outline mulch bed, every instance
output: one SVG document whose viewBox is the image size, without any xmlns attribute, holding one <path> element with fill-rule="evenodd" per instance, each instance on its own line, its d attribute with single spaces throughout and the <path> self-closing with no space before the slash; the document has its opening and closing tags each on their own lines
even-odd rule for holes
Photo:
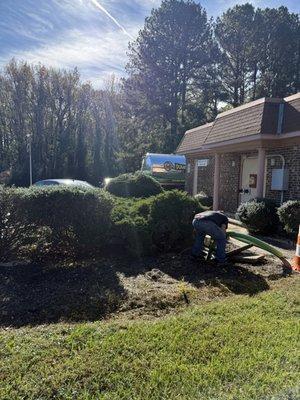
<svg viewBox="0 0 300 400">
<path fill-rule="evenodd" d="M 193 263 L 186 254 L 170 254 L 159 257 L 136 260 L 115 257 L 77 263 L 53 265 L 25 264 L 5 264 L 0 266 L 0 325 L 17 327 L 65 321 L 72 322 L 96 320 L 131 310 L 139 310 L 139 314 L 150 313 L 157 315 L 193 302 L 207 300 L 218 297 L 239 294 L 253 295 L 269 288 L 269 282 L 282 276 L 281 262 L 269 256 L 261 266 L 231 265 L 221 269 L 208 264 Z"/>
</svg>

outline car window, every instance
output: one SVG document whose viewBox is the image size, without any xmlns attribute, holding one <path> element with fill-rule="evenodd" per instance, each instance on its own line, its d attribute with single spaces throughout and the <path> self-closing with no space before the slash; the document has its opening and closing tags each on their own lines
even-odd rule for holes
<svg viewBox="0 0 300 400">
<path fill-rule="evenodd" d="M 75 181 L 74 185 L 87 188 L 92 188 L 93 186 L 87 182 L 85 181 Z"/>
<path fill-rule="evenodd" d="M 41 181 L 34 184 L 37 186 L 46 186 L 59 185 L 59 183 L 55 181 Z"/>
</svg>

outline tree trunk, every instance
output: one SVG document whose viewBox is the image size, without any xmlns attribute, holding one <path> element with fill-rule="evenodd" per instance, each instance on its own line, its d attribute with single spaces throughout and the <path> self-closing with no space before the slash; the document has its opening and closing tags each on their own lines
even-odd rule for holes
<svg viewBox="0 0 300 400">
<path fill-rule="evenodd" d="M 295 85 L 295 94 L 299 92 L 300 88 L 300 40 L 299 38 L 298 45 L 298 50 L 296 66 L 296 70 Z M 299 34 L 300 36 L 300 31 Z"/>
<path fill-rule="evenodd" d="M 238 91 L 239 87 L 239 77 L 238 73 L 235 74 L 234 85 L 234 92 L 233 103 L 233 107 L 237 107 L 239 104 L 239 95 Z"/>
<path fill-rule="evenodd" d="M 184 115 L 186 100 L 186 92 L 187 88 L 186 79 L 186 75 L 184 72 L 182 82 L 182 101 L 181 118 L 181 123 L 183 127 L 185 123 L 185 115 Z M 185 66 L 184 64 L 184 68 L 185 70 Z"/>
<path fill-rule="evenodd" d="M 252 100 L 255 100 L 256 98 L 256 94 L 257 78 L 257 62 L 255 62 L 253 74 L 253 85 Z"/>
<path fill-rule="evenodd" d="M 168 145 L 169 149 L 170 152 L 174 152 L 175 150 L 177 135 L 177 125 L 178 127 L 177 119 L 177 115 L 176 117 L 172 119 L 171 124 L 171 129 L 169 147 Z"/>
</svg>

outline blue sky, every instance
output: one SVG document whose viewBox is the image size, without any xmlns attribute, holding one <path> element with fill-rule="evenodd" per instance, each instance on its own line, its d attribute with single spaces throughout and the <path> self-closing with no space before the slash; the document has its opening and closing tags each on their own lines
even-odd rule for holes
<svg viewBox="0 0 300 400">
<path fill-rule="evenodd" d="M 46 65 L 61 68 L 71 68 L 78 67 L 83 80 L 89 80 L 97 87 L 101 87 L 113 72 L 117 77 L 124 75 L 124 68 L 126 61 L 127 42 L 136 36 L 150 10 L 160 4 L 160 0 L 0 0 L 0 67 L 4 65 L 13 57 L 33 63 L 41 62 Z M 247 2 L 242 0 L 202 0 L 201 5 L 207 10 L 208 16 L 215 17 L 234 4 Z M 300 13 L 300 0 L 252 0 L 252 4 L 259 7 L 276 7 L 284 5 L 294 12 Z"/>
</svg>

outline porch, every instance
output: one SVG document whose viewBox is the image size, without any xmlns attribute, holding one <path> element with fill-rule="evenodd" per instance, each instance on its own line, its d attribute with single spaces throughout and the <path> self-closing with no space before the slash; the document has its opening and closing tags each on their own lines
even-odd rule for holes
<svg viewBox="0 0 300 400">
<path fill-rule="evenodd" d="M 189 193 L 195 195 L 201 190 L 213 197 L 213 208 L 231 212 L 235 212 L 240 203 L 256 197 L 267 197 L 273 199 L 279 204 L 287 200 L 300 199 L 300 93 L 284 98 L 262 98 L 218 114 L 214 121 L 189 130 L 185 134 L 176 151 L 179 154 L 184 154 L 187 159 L 187 183 L 186 188 Z"/>
<path fill-rule="evenodd" d="M 265 134 L 264 137 L 251 141 L 236 143 L 221 143 L 208 149 L 204 149 L 188 155 L 187 184 L 187 191 L 194 195 L 202 191 L 213 197 L 213 210 L 221 209 L 228 212 L 235 212 L 239 204 L 257 197 L 267 197 L 273 199 L 278 205 L 290 199 L 300 198 L 300 163 L 299 156 L 300 152 L 299 135 L 287 137 L 288 136 L 267 138 Z"/>
</svg>

